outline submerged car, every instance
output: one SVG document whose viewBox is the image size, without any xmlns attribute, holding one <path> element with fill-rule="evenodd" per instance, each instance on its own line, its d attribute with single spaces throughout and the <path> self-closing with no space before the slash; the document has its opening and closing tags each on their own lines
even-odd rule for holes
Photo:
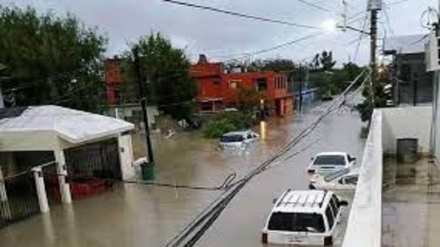
<svg viewBox="0 0 440 247">
<path fill-rule="evenodd" d="M 307 171 L 309 175 L 317 174 L 324 175 L 332 173 L 340 170 L 347 169 L 351 169 L 356 163 L 356 158 L 355 158 L 344 152 L 323 152 L 318 154 L 310 160 L 313 160 L 308 167 Z"/>
<path fill-rule="evenodd" d="M 251 130 L 246 130 L 248 131 L 240 131 L 230 132 L 225 134 L 221 136 L 219 144 L 219 147 L 223 149 L 232 148 L 246 148 L 249 144 L 258 140 L 259 139 L 259 135 Z"/>
<path fill-rule="evenodd" d="M 334 240 L 342 236 L 342 230 L 339 223 L 341 220 L 341 212 L 344 206 L 348 206 L 348 202 L 340 200 L 333 192 L 321 190 L 311 190 L 305 191 L 291 190 L 287 190 L 275 203 L 271 212 L 268 217 L 262 232 L 262 242 L 265 243 L 288 245 L 333 245 Z"/>
<path fill-rule="evenodd" d="M 309 188 L 312 189 L 324 190 L 339 191 L 355 191 L 359 176 L 359 170 L 342 169 L 342 170 L 323 176 L 316 174 L 311 177 L 310 182 Z"/>
</svg>

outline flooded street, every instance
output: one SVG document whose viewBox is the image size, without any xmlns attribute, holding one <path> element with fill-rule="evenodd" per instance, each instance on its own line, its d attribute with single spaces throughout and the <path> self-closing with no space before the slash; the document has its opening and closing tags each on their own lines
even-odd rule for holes
<svg viewBox="0 0 440 247">
<path fill-rule="evenodd" d="M 219 195 L 220 191 L 211 191 L 180 189 L 134 184 L 122 184 L 113 191 L 94 197 L 73 202 L 72 206 L 52 205 L 50 214 L 39 215 L 28 220 L 15 224 L 0 231 L 0 246 L 163 246 L 205 207 Z M 357 113 L 336 112 L 323 120 L 313 133 L 302 141 L 299 146 L 289 153 L 293 153 L 315 142 L 311 147 L 288 161 L 276 163 L 272 168 L 256 177 L 240 192 L 214 224 L 201 239 L 197 246 L 261 246 L 261 230 L 272 207 L 272 201 L 288 188 L 297 189 L 308 189 L 308 181 L 306 167 L 315 153 L 325 151 L 345 151 L 361 160 L 364 141 L 359 138 L 362 124 Z M 204 186 L 220 186 L 228 175 L 236 172 L 238 179 L 265 160 L 318 116 L 325 108 L 325 104 L 311 108 L 300 115 L 296 113 L 292 117 L 281 119 L 273 119 L 254 127 L 255 131 L 260 134 L 261 140 L 246 150 L 234 150 L 222 151 L 217 148 L 217 140 L 204 139 L 200 132 L 180 133 L 168 140 L 157 136 L 153 137 L 156 162 L 156 181 L 181 185 Z M 138 151 L 142 150 L 143 140 L 137 137 L 133 139 Z"/>
</svg>

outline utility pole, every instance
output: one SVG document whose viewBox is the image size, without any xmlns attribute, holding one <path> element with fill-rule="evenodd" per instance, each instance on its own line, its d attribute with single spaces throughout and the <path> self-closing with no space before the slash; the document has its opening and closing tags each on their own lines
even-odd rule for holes
<svg viewBox="0 0 440 247">
<path fill-rule="evenodd" d="M 377 74 L 376 67 L 376 61 L 377 39 L 377 15 L 380 8 L 371 5 L 370 9 L 371 13 L 370 24 L 370 42 L 371 40 L 370 49 L 370 55 L 371 77 L 370 83 L 371 97 L 371 102 L 372 108 L 374 108 L 375 98 L 375 91 L 374 93 Z"/>
<path fill-rule="evenodd" d="M 142 73 L 140 63 L 139 51 L 139 47 L 135 46 L 132 51 L 134 58 L 134 63 L 135 71 L 139 88 L 140 102 L 142 110 L 143 119 L 145 131 L 145 135 L 147 147 L 148 157 L 148 163 L 142 165 L 142 175 L 143 179 L 150 180 L 154 179 L 154 159 L 152 145 L 150 137 L 149 124 L 148 117 L 148 113 L 146 105 L 147 104 L 142 77 Z"/>
</svg>

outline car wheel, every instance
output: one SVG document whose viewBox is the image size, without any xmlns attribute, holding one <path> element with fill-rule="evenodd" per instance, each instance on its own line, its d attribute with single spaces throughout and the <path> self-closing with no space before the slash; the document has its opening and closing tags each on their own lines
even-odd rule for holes
<svg viewBox="0 0 440 247">
<path fill-rule="evenodd" d="M 317 188 L 312 184 L 309 184 L 309 189 L 314 190 Z"/>
</svg>

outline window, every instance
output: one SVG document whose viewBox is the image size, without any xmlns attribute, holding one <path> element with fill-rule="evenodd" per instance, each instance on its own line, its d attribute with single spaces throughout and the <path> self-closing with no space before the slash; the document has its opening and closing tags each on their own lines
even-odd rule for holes
<svg viewBox="0 0 440 247">
<path fill-rule="evenodd" d="M 358 176 L 348 176 L 346 177 L 345 178 L 345 184 L 349 184 L 356 185 L 358 180 Z"/>
<path fill-rule="evenodd" d="M 244 139 L 244 137 L 240 135 L 223 135 L 220 140 L 220 142 L 242 142 Z"/>
<path fill-rule="evenodd" d="M 340 202 L 338 198 L 334 195 L 333 195 L 331 199 L 331 202 L 336 209 L 335 214 L 336 212 L 335 216 L 336 214 L 335 218 L 339 212 L 340 208 Z"/>
<path fill-rule="evenodd" d="M 334 222 L 335 221 L 333 212 L 332 211 L 330 206 L 328 207 L 327 208 L 325 212 L 327 218 L 329 230 L 333 228 Z"/>
<path fill-rule="evenodd" d="M 315 158 L 314 165 L 341 165 L 341 166 L 345 165 L 345 157 L 341 155 L 320 155 L 322 156 L 318 156 Z"/>
<path fill-rule="evenodd" d="M 325 232 L 325 228 L 323 218 L 321 214 L 303 213 L 292 213 L 274 212 L 271 216 L 268 227 L 269 230 L 282 231 L 305 232 L 321 233 Z"/>
<path fill-rule="evenodd" d="M 262 91 L 266 91 L 267 89 L 267 82 L 266 78 L 260 78 L 256 80 L 257 90 L 257 91 L 261 92 Z"/>
<path fill-rule="evenodd" d="M 329 206 L 332 210 L 334 218 L 335 217 L 336 218 L 338 214 L 339 209 L 337 204 L 336 203 L 336 202 L 333 197 L 332 197 L 330 201 Z"/>
<path fill-rule="evenodd" d="M 232 80 L 230 81 L 229 82 L 229 88 L 236 89 L 237 87 L 238 81 Z"/>
</svg>

